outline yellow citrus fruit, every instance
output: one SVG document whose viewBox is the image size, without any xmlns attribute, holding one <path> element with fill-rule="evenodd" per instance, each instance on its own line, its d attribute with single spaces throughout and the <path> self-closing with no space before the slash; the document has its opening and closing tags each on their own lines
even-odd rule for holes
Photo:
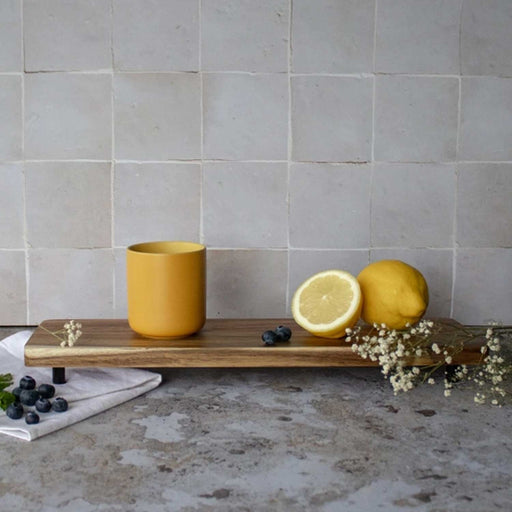
<svg viewBox="0 0 512 512">
<path fill-rule="evenodd" d="M 317 336 L 329 338 L 339 338 L 345 335 L 345 328 L 353 327 L 360 317 L 362 304 L 362 296 L 360 287 L 356 278 L 349 273 L 341 270 L 326 270 L 310 277 L 299 286 L 292 299 L 291 307 L 294 320 L 304 329 Z"/>
<path fill-rule="evenodd" d="M 361 271 L 357 278 L 362 290 L 364 301 L 361 315 L 364 321 L 370 324 L 383 324 L 392 329 L 403 329 L 408 324 L 413 324 L 420 320 L 427 308 L 429 299 L 427 284 L 422 274 L 416 269 L 408 264 L 398 260 L 382 260 L 370 264 Z"/>
</svg>

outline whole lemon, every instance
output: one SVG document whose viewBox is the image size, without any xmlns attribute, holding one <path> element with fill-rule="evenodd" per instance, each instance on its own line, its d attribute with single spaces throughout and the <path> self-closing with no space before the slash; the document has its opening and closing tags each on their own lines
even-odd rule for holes
<svg viewBox="0 0 512 512">
<path fill-rule="evenodd" d="M 361 288 L 363 299 L 362 317 L 364 321 L 370 324 L 376 323 L 383 324 L 392 329 L 403 329 L 408 324 L 413 324 L 420 320 L 427 308 L 429 299 L 428 287 L 424 277 L 417 269 L 402 261 L 396 260 L 381 260 L 370 264 L 361 271 L 357 278 Z"/>
</svg>

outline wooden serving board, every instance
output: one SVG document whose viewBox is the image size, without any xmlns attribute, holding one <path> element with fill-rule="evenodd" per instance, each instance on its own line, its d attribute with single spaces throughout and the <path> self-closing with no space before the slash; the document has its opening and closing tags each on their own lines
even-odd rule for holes
<svg viewBox="0 0 512 512">
<path fill-rule="evenodd" d="M 292 319 L 209 319 L 199 333 L 183 339 L 173 340 L 155 340 L 142 337 L 131 330 L 126 320 L 85 320 L 77 320 L 82 323 L 82 335 L 74 347 L 60 347 L 59 340 L 40 327 L 35 330 L 25 347 L 25 362 L 26 366 L 67 367 L 201 367 L 205 368 L 222 367 L 338 367 L 377 366 L 377 363 L 360 357 L 352 351 L 351 344 L 341 339 L 326 339 L 313 336 L 300 327 Z M 272 329 L 279 325 L 287 325 L 293 330 L 290 342 L 282 342 L 270 347 L 264 345 L 260 336 L 265 330 Z M 453 364 L 478 364 L 482 361 L 480 349 L 485 340 L 470 343 L 453 360 Z M 40 324 L 50 331 L 61 329 L 66 320 L 48 320 Z M 409 359 L 407 364 L 422 366 L 431 364 L 435 359 L 428 357 L 417 357 Z M 456 325 L 452 319 L 435 320 L 445 328 L 447 333 Z"/>
</svg>

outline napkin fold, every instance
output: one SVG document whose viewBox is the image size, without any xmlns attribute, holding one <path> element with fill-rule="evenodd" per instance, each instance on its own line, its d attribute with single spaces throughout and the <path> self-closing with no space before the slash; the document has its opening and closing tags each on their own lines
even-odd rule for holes
<svg viewBox="0 0 512 512">
<path fill-rule="evenodd" d="M 30 441 L 85 419 L 138 396 L 155 388 L 160 384 L 162 378 L 160 374 L 144 370 L 119 368 L 66 368 L 66 384 L 56 385 L 56 396 L 62 396 L 68 401 L 69 407 L 65 413 L 39 413 L 40 423 L 33 425 L 26 424 L 23 418 L 19 420 L 11 420 L 0 409 L 0 432 L 23 440 Z M 11 373 L 14 379 L 13 387 L 17 386 L 20 378 L 29 374 L 36 380 L 37 384 L 52 383 L 52 368 L 24 367 L 24 347 L 33 332 L 28 330 L 19 332 L 0 341 L 0 374 Z"/>
</svg>

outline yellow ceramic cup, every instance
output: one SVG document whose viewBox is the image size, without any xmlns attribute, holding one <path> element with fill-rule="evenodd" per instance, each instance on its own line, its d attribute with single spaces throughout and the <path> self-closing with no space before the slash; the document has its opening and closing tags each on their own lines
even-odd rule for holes
<svg viewBox="0 0 512 512">
<path fill-rule="evenodd" d="M 131 328 L 143 336 L 153 338 L 179 338 L 188 336 L 198 331 L 203 327 L 206 317 L 206 249 L 204 245 L 191 242 L 177 241 L 158 241 L 133 245 L 127 248 L 127 273 L 128 319 Z"/>
</svg>

